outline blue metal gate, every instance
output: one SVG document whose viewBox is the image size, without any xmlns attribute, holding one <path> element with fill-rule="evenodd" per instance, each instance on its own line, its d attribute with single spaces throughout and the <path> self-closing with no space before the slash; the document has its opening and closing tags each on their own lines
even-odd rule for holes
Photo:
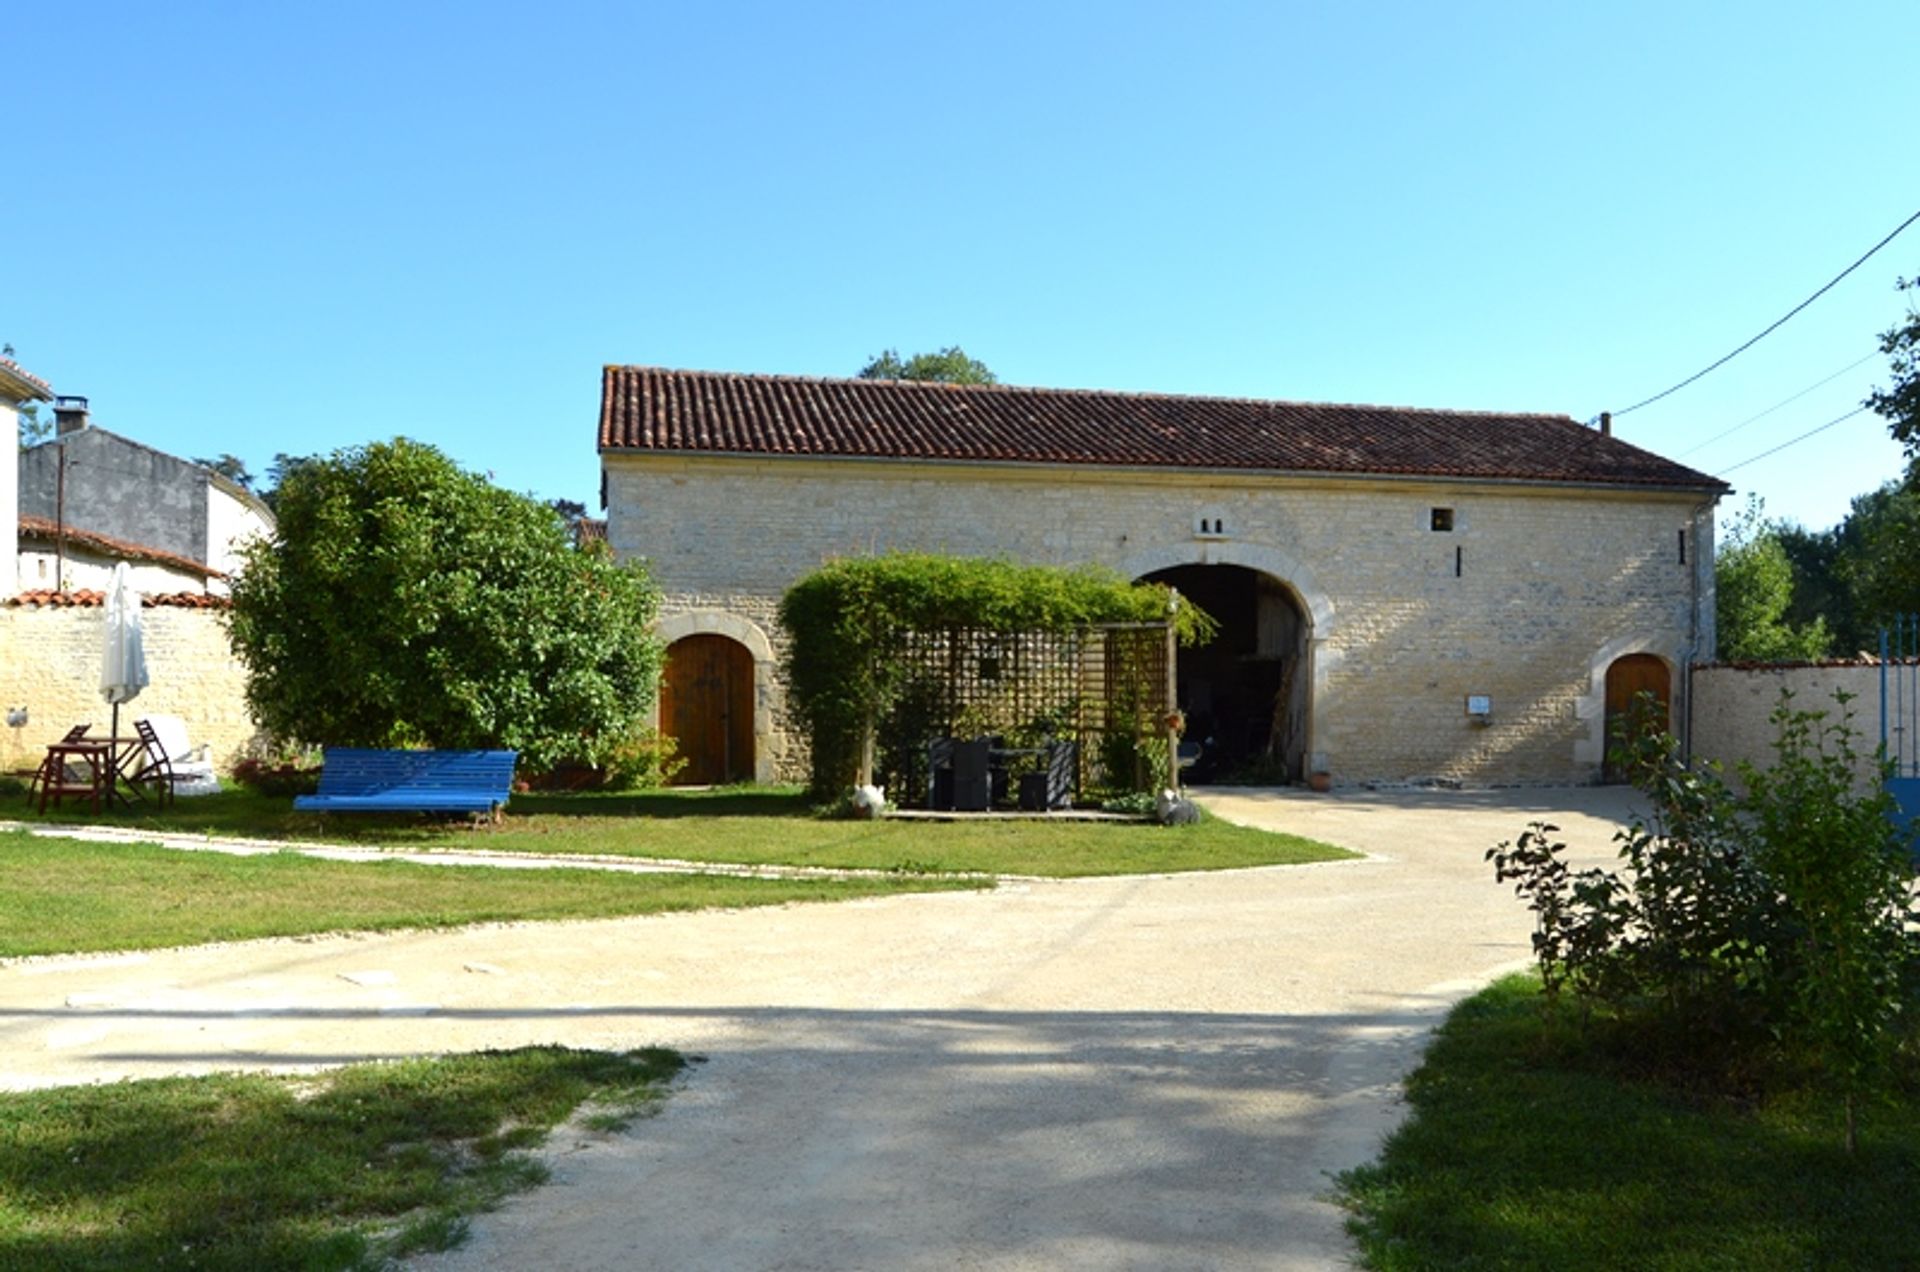
<svg viewBox="0 0 1920 1272">
<path fill-rule="evenodd" d="M 1900 615 L 1880 631 L 1880 738 L 1884 754 L 1893 765 L 1888 785 L 1899 807 L 1899 814 L 1910 826 L 1920 814 L 1920 614 Z"/>
</svg>

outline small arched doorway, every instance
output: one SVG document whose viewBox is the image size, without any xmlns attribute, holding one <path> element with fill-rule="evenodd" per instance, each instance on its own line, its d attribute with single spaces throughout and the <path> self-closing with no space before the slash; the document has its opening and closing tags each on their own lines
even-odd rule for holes
<svg viewBox="0 0 1920 1272">
<path fill-rule="evenodd" d="M 673 781 L 680 785 L 708 785 L 750 780 L 755 774 L 753 717 L 754 699 L 754 663 L 750 651 L 740 643 L 722 635 L 695 634 L 669 644 L 660 692 L 660 731 L 675 741 L 678 756 L 686 762 Z"/>
<path fill-rule="evenodd" d="M 1650 695 L 1657 706 L 1651 717 L 1638 718 L 1637 722 L 1643 731 L 1665 730 L 1671 728 L 1671 677 L 1666 662 L 1654 654 L 1638 653 L 1617 658 L 1607 669 L 1605 685 L 1605 757 L 1603 771 L 1607 782 L 1625 782 L 1627 777 L 1615 760 L 1615 752 L 1622 742 L 1636 740 L 1625 732 L 1636 722 L 1634 707 L 1641 694 Z"/>
</svg>

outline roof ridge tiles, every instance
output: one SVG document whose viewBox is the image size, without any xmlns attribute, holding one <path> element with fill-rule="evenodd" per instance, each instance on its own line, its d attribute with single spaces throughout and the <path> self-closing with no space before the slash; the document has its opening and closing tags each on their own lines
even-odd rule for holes
<svg viewBox="0 0 1920 1272">
<path fill-rule="evenodd" d="M 1566 413 L 1510 411 L 1476 408 L 1429 407 L 1359 402 L 1332 402 L 1298 399 L 1066 386 L 1023 385 L 998 382 L 987 384 L 961 384 L 928 380 L 895 380 L 840 376 L 814 376 L 786 373 L 721 371 L 666 367 L 657 365 L 607 363 L 603 368 L 606 373 L 641 372 L 678 378 L 805 385 L 904 386 L 929 392 L 967 394 L 1032 394 L 1046 397 L 1241 404 L 1260 407 L 1293 407 L 1316 410 L 1348 410 L 1449 417 L 1483 417 L 1493 419 L 1535 419 L 1564 421 L 1591 432 Z"/>
</svg>

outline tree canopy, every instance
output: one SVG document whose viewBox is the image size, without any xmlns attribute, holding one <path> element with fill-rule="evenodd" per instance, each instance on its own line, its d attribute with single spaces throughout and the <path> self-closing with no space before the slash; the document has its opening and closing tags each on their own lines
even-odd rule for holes
<svg viewBox="0 0 1920 1272">
<path fill-rule="evenodd" d="M 283 738 L 334 745 L 513 748 L 535 769 L 570 760 L 597 764 L 643 724 L 656 691 L 662 651 L 648 632 L 658 595 L 642 569 L 572 550 L 558 514 L 535 499 L 500 489 L 428 446 L 400 438 L 286 465 L 278 485 L 276 536 L 250 545 L 232 593 L 231 634 L 236 653 L 248 670 L 248 703 L 265 729 Z"/>
<path fill-rule="evenodd" d="M 192 462 L 208 469 L 234 482 L 248 491 L 252 491 L 255 478 L 241 458 L 230 453 L 223 452 L 216 458 L 194 457 Z"/>
<path fill-rule="evenodd" d="M 896 349 L 889 348 L 870 360 L 856 375 L 860 379 L 929 381 L 956 384 L 996 384 L 998 378 L 983 362 L 968 356 L 960 346 L 954 345 L 937 351 L 917 353 L 903 360 Z"/>
<path fill-rule="evenodd" d="M 1879 629 L 1897 615 L 1920 612 L 1920 304 L 1913 303 L 1904 322 L 1881 335 L 1880 348 L 1889 358 L 1891 385 L 1873 392 L 1864 404 L 1886 419 L 1890 434 L 1906 448 L 1909 464 L 1904 476 L 1856 497 L 1846 518 L 1830 529 L 1815 531 L 1768 521 L 1754 510 L 1734 524 L 1717 567 L 1722 657 L 1763 659 L 1817 656 L 1831 653 L 1846 657 L 1877 650 Z M 1920 277 L 1897 281 L 1898 288 L 1920 303 Z M 1824 629 L 1829 641 L 1818 655 L 1810 654 L 1814 635 Z M 1783 611 L 1778 604 L 1784 564 L 1790 598 Z"/>
<path fill-rule="evenodd" d="M 42 418 L 38 411 L 38 402 L 25 402 L 18 407 L 18 449 L 24 450 L 52 436 L 53 422 Z M 9 343 L 0 343 L 0 355 L 10 359 L 15 358 L 15 348 Z"/>
<path fill-rule="evenodd" d="M 1793 565 L 1781 540 L 1781 527 L 1765 518 L 1762 502 L 1753 497 L 1744 512 L 1735 517 L 1719 549 L 1715 563 L 1718 658 L 1729 662 L 1767 662 L 1813 660 L 1826 656 L 1831 636 L 1822 617 L 1797 627 L 1788 620 L 1795 584 Z"/>
<path fill-rule="evenodd" d="M 1903 444 L 1910 458 L 1920 458 L 1920 304 L 1910 303 L 1906 321 L 1882 334 L 1880 348 L 1888 357 L 1892 380 L 1891 387 L 1874 391 L 1864 403 L 1886 419 L 1892 436 Z M 1897 280 L 1896 287 L 1903 292 L 1913 292 L 1920 302 L 1920 275 L 1912 279 Z"/>
</svg>

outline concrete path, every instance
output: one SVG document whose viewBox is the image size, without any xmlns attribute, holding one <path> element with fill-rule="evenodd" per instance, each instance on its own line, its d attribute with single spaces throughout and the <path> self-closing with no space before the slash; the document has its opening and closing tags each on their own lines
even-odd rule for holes
<svg viewBox="0 0 1920 1272">
<path fill-rule="evenodd" d="M 660 1114 L 621 1137 L 564 1136 L 554 1144 L 555 1182 L 480 1220 L 462 1250 L 418 1261 L 420 1269 L 1327 1268 L 1347 1258 L 1340 1212 L 1324 1200 L 1329 1173 L 1365 1161 L 1397 1115 L 1394 1092 L 1431 1026 L 1461 993 L 1526 958 L 1529 915 L 1481 861 L 1485 848 L 1545 816 L 1586 856 L 1603 857 L 1630 805 L 1619 790 L 1476 793 L 1214 793 L 1205 800 L 1222 815 L 1367 850 L 1367 861 L 1198 875 L 1014 884 L 992 893 L 885 898 L 842 905 L 235 945 L 120 958 L 27 960 L 0 967 L 0 1085 L 21 1086 L 234 1067 L 296 1069 L 378 1057 L 555 1041 L 606 1048 L 661 1043 L 704 1056 Z"/>
</svg>

